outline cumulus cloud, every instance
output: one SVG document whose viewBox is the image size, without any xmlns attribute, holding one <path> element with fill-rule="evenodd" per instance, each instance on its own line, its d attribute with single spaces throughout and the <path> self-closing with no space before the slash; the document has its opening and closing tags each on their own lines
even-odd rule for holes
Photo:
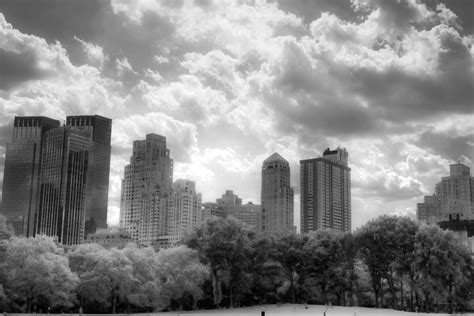
<svg viewBox="0 0 474 316">
<path fill-rule="evenodd" d="M 319 156 L 325 148 L 339 146 L 348 148 L 352 170 L 354 227 L 359 226 L 365 220 L 383 213 L 411 214 L 415 203 L 424 194 L 429 194 L 440 177 L 447 174 L 449 163 L 461 158 L 472 166 L 474 125 L 472 106 L 474 86 L 474 37 L 469 32 L 469 24 L 454 5 L 411 0 L 293 1 L 130 1 L 114 0 L 109 3 L 91 1 L 88 8 L 77 8 L 77 19 L 58 18 L 59 27 L 54 27 L 41 11 L 29 23 L 22 10 L 12 10 L 14 3 L 3 4 L 7 15 L 0 15 L 0 141 L 9 141 L 13 115 L 43 115 L 61 119 L 70 114 L 100 114 L 113 119 L 109 222 L 117 224 L 121 176 L 130 156 L 133 140 L 144 139 L 147 133 L 156 133 L 167 137 L 171 155 L 175 160 L 175 178 L 188 178 L 196 181 L 206 200 L 214 200 L 226 189 L 233 189 L 243 198 L 259 202 L 261 162 L 276 150 L 290 162 L 293 186 L 299 191 L 299 160 Z M 60 3 L 58 10 L 69 16 L 76 5 Z"/>
<path fill-rule="evenodd" d="M 78 37 L 74 36 L 74 37 L 81 45 L 88 59 L 92 64 L 92 65 L 96 66 L 100 69 L 104 66 L 104 62 L 108 60 L 108 56 L 105 56 L 104 52 L 102 47 L 99 46 L 92 43 L 87 42 L 78 38 Z"/>
<path fill-rule="evenodd" d="M 193 124 L 182 122 L 160 112 L 151 112 L 144 115 L 133 115 L 123 118 L 116 119 L 113 123 L 112 146 L 116 148 L 122 148 L 129 149 L 129 155 L 132 153 L 133 140 L 144 139 L 145 135 L 149 133 L 154 133 L 162 135 L 166 135 L 168 144 L 173 150 L 173 158 L 178 161 L 188 161 L 193 154 L 197 149 L 197 144 L 196 131 Z"/>
</svg>

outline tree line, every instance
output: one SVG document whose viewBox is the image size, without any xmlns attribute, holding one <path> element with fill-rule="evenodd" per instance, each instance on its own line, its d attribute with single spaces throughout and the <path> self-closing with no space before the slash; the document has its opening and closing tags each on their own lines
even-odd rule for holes
<svg viewBox="0 0 474 316">
<path fill-rule="evenodd" d="M 296 303 L 385 307 L 403 310 L 434 311 L 464 311 L 472 308 L 474 289 L 473 261 L 467 250 L 454 237 L 452 233 L 435 226 L 420 225 L 406 217 L 382 216 L 369 222 L 352 234 L 323 230 L 307 234 L 284 233 L 277 235 L 264 235 L 256 233 L 237 221 L 220 219 L 210 221 L 185 238 L 182 246 L 156 251 L 151 247 L 139 247 L 132 243 L 121 249 L 106 249 L 96 244 L 86 244 L 70 247 L 59 245 L 51 237 L 39 236 L 32 238 L 9 237 L 0 242 L 0 310 L 15 312 L 76 312 L 80 309 L 84 312 L 136 312 L 222 308 L 268 304 Z M 8 228 L 0 220 L 0 229 L 8 237 Z"/>
</svg>

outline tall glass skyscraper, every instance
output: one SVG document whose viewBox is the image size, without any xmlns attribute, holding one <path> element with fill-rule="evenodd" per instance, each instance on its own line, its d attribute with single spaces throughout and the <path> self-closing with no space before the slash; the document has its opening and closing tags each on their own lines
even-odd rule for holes
<svg viewBox="0 0 474 316">
<path fill-rule="evenodd" d="M 91 143 L 88 168 L 87 181 L 85 192 L 87 198 L 85 202 L 85 226 L 86 234 L 94 232 L 96 228 L 107 228 L 108 189 L 109 185 L 111 147 L 111 134 L 112 120 L 98 115 L 92 116 L 68 116 L 66 123 L 72 130 L 87 134 Z"/>
<path fill-rule="evenodd" d="M 293 189 L 290 185 L 290 169 L 289 164 L 279 153 L 274 153 L 263 162 L 262 171 L 261 204 L 262 209 L 261 218 L 261 229 L 263 232 L 274 233 L 288 231 L 294 231 L 294 193 Z"/>
<path fill-rule="evenodd" d="M 6 145 L 6 150 L 1 209 L 1 213 L 6 216 L 7 220 L 14 228 L 15 234 L 28 237 L 34 235 L 34 218 L 37 205 L 39 189 L 40 165 L 43 142 L 43 136 L 46 131 L 60 126 L 60 122 L 46 117 L 36 116 L 30 116 L 28 117 L 15 117 L 13 127 L 12 141 Z"/>
<path fill-rule="evenodd" d="M 61 243 L 74 244 L 80 243 L 87 234 L 95 231 L 95 227 L 106 227 L 110 157 L 111 120 L 100 116 L 72 116 L 67 118 L 67 124 L 61 127 L 59 121 L 44 117 L 15 117 L 12 142 L 7 144 L 2 203 L 0 211 L 14 227 L 16 235 L 31 236 L 40 233 L 58 237 Z"/>
<path fill-rule="evenodd" d="M 323 152 L 323 157 L 304 160 L 300 161 L 301 197 L 301 232 L 308 232 L 320 229 L 332 229 L 340 231 L 350 231 L 351 227 L 351 193 L 350 170 L 348 166 L 348 154 L 346 150 L 339 148 L 332 150 L 328 149 Z"/>
<path fill-rule="evenodd" d="M 36 215 L 36 233 L 51 236 L 57 236 L 58 242 L 69 245 L 82 243 L 84 239 L 86 202 L 88 198 L 86 191 L 91 142 L 86 134 L 72 130 L 68 125 L 50 130 L 45 133 L 41 164 L 39 204 Z"/>
</svg>

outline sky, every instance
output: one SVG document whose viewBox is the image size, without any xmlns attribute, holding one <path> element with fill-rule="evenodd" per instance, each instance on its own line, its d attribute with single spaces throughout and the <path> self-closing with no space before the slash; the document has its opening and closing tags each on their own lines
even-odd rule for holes
<svg viewBox="0 0 474 316">
<path fill-rule="evenodd" d="M 11 141 L 13 116 L 41 115 L 64 121 L 67 115 L 97 114 L 113 119 L 108 225 L 117 225 L 119 218 L 121 181 L 124 169 L 131 156 L 133 140 L 144 139 L 147 132 L 165 136 L 174 162 L 174 179 L 194 180 L 204 202 L 215 201 L 229 188 L 246 202 L 260 203 L 261 166 L 264 159 L 276 151 L 290 162 L 291 183 L 295 190 L 295 223 L 299 224 L 300 205 L 299 160 L 319 157 L 326 148 L 343 147 L 348 151 L 352 185 L 352 229 L 382 214 L 414 216 L 417 203 L 433 192 L 435 183 L 449 174 L 449 164 L 459 161 L 473 168 L 474 136 L 474 1 L 466 0 L 346 0 L 253 0 L 136 0 L 1 0 L 0 5 L 0 181 L 3 177 L 6 143 Z"/>
</svg>

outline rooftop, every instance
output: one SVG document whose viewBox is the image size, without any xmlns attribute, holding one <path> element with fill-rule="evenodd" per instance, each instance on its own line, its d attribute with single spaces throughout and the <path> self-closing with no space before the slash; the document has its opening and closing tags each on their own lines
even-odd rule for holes
<svg viewBox="0 0 474 316">
<path fill-rule="evenodd" d="M 267 163 L 277 161 L 281 161 L 287 163 L 289 162 L 281 156 L 281 155 L 276 152 L 271 155 L 271 156 L 264 160 L 264 163 Z"/>
</svg>

